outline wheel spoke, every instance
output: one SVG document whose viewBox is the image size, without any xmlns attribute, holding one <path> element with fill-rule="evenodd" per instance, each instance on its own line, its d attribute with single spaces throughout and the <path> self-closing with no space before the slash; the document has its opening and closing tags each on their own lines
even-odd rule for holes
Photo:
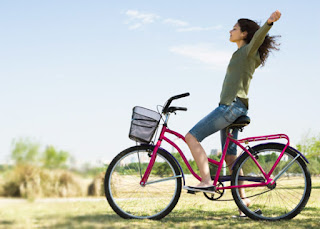
<svg viewBox="0 0 320 229">
<path fill-rule="evenodd" d="M 273 173 L 278 175 L 271 178 L 276 180 L 275 185 L 269 185 L 265 187 L 245 188 L 245 196 L 251 200 L 251 204 L 248 208 L 242 201 L 239 201 L 244 192 L 239 189 L 233 189 L 232 192 L 234 198 L 238 206 L 244 209 L 244 213 L 254 219 L 272 220 L 287 219 L 292 218 L 298 214 L 304 207 L 310 195 L 311 185 L 311 178 L 305 164 L 296 153 L 287 148 L 282 158 Z M 280 144 L 264 144 L 253 147 L 255 157 L 266 173 L 268 173 L 281 153 L 284 146 Z M 263 175 L 252 160 L 246 153 L 240 158 L 235 166 L 235 170 L 232 176 L 232 185 L 238 185 L 240 180 L 240 174 L 244 176 L 253 176 L 258 177 Z M 258 215 L 252 212 L 258 208 L 262 210 L 262 215 Z M 245 183 L 250 185 L 250 180 Z"/>
<path fill-rule="evenodd" d="M 124 151 L 117 156 L 108 168 L 105 180 L 105 190 L 107 199 L 110 205 L 117 214 L 125 218 L 142 218 L 159 219 L 170 213 L 170 212 L 176 204 L 180 196 L 182 185 L 180 171 L 178 167 L 169 154 L 165 153 L 164 151 L 158 150 L 155 163 L 145 186 L 140 185 L 141 178 L 142 178 L 150 161 L 149 152 L 153 150 L 153 147 L 149 146 L 137 146 Z"/>
</svg>

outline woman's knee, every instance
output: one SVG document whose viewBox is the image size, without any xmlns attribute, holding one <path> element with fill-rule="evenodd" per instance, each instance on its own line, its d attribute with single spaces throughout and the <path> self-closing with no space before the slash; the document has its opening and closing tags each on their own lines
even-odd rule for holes
<svg viewBox="0 0 320 229">
<path fill-rule="evenodd" d="M 197 141 L 197 139 L 189 132 L 188 132 L 185 137 L 185 140 L 187 144 L 190 144 Z"/>
</svg>

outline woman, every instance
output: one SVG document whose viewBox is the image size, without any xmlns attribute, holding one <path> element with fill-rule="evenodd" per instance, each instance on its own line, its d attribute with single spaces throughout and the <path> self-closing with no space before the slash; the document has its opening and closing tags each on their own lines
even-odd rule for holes
<svg viewBox="0 0 320 229">
<path fill-rule="evenodd" d="M 199 169 L 202 180 L 196 187 L 189 186 L 184 189 L 195 191 L 212 192 L 213 182 L 210 173 L 207 156 L 200 143 L 206 137 L 220 130 L 222 149 L 226 140 L 226 132 L 225 128 L 235 121 L 239 117 L 247 114 L 248 108 L 248 92 L 251 79 L 256 68 L 261 65 L 264 65 L 269 53 L 272 49 L 277 51 L 275 37 L 271 37 L 267 34 L 274 22 L 278 21 L 282 15 L 278 10 L 271 14 L 267 21 L 261 28 L 255 22 L 248 19 L 239 19 L 230 32 L 230 41 L 237 44 L 238 50 L 233 55 L 228 66 L 221 93 L 219 106 L 208 115 L 197 123 L 186 135 L 185 139 L 189 147 Z M 228 148 L 225 160 L 231 173 L 232 164 L 237 157 L 236 146 L 233 142 Z M 235 130 L 232 137 L 237 138 L 238 134 Z M 245 198 L 244 192 L 242 189 L 242 197 Z M 248 205 L 250 200 L 245 199 Z"/>
</svg>

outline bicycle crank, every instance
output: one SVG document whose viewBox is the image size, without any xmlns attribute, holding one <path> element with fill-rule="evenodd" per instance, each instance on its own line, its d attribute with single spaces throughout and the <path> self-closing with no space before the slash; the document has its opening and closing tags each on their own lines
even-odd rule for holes
<svg viewBox="0 0 320 229">
<path fill-rule="evenodd" d="M 219 189 L 221 190 L 216 190 L 215 193 L 205 193 L 205 192 L 203 193 L 206 198 L 212 201 L 218 200 L 219 199 L 223 196 L 225 191 L 224 189 Z M 223 183 L 220 181 L 218 181 L 218 183 L 216 187 L 224 187 Z"/>
</svg>

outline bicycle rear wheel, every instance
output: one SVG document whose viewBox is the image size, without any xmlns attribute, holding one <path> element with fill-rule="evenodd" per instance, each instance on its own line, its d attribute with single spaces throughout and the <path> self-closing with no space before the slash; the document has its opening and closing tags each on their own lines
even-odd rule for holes
<svg viewBox="0 0 320 229">
<path fill-rule="evenodd" d="M 232 195 L 239 209 L 249 217 L 256 220 L 265 220 L 272 221 L 284 219 L 290 219 L 296 216 L 305 206 L 310 196 L 311 188 L 311 180 L 309 172 L 304 161 L 299 156 L 288 169 L 288 170 L 281 175 L 274 185 L 258 187 L 244 188 L 240 189 L 238 188 L 232 189 Z M 261 172 L 249 155 L 245 153 L 239 159 L 236 164 L 232 176 L 232 185 L 247 184 L 252 184 L 258 181 L 258 178 L 265 178 Z M 284 144 L 271 143 L 258 145 L 252 148 L 254 157 L 259 163 L 265 172 L 269 172 L 284 148 Z M 288 147 L 273 173 L 274 177 L 282 171 L 298 154 Z M 246 205 L 247 201 L 242 200 L 246 197 L 251 201 L 249 206 Z M 241 176 L 246 176 L 245 180 L 242 179 Z"/>
<path fill-rule="evenodd" d="M 181 192 L 182 182 L 179 168 L 176 163 L 168 153 L 160 149 L 158 150 L 156 160 L 146 185 L 141 187 L 140 182 L 145 172 L 151 157 L 154 147 L 155 146 L 146 145 L 128 148 L 115 157 L 109 166 L 106 173 L 104 185 L 105 187 L 105 194 L 108 201 L 113 210 L 120 216 L 124 218 L 151 219 L 160 219 L 169 214 L 178 202 Z"/>
</svg>

